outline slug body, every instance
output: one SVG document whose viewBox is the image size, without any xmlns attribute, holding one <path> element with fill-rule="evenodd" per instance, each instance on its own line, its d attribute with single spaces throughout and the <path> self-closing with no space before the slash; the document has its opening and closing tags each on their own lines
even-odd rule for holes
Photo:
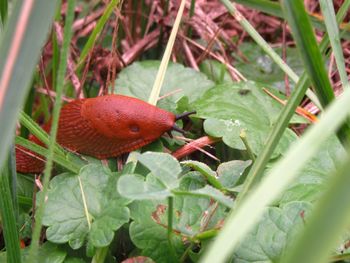
<svg viewBox="0 0 350 263">
<path fill-rule="evenodd" d="M 57 142 L 64 147 L 72 151 L 92 156 L 101 159 L 118 156 L 124 153 L 132 151 L 150 143 L 172 129 L 176 120 L 176 116 L 172 113 L 159 108 L 135 98 L 119 95 L 108 95 L 100 97 L 75 100 L 63 106 L 61 110 L 58 126 L 57 138 Z M 17 171 L 24 173 L 38 173 L 42 171 L 45 165 L 44 158 L 20 146 L 16 146 L 16 151 Z M 37 144 L 44 145 L 38 139 L 33 136 L 28 138 Z M 50 123 L 44 126 L 45 131 L 50 131 Z"/>
</svg>

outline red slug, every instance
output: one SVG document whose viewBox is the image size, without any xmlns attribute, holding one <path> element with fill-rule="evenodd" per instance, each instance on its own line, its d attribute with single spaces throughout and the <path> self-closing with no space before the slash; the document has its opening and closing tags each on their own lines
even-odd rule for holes
<svg viewBox="0 0 350 263">
<path fill-rule="evenodd" d="M 58 126 L 57 138 L 57 142 L 64 147 L 72 151 L 96 157 L 100 159 L 104 159 L 117 156 L 132 151 L 150 143 L 171 130 L 183 131 L 175 125 L 175 121 L 192 113 L 186 113 L 177 116 L 172 113 L 135 98 L 119 95 L 107 95 L 102 97 L 75 100 L 63 106 L 61 110 Z M 38 173 L 42 172 L 45 166 L 45 158 L 20 146 L 16 145 L 16 168 L 18 172 L 25 173 Z M 30 140 L 40 145 L 45 146 L 36 137 L 30 136 Z M 50 129 L 50 122 L 42 128 L 48 132 Z"/>
</svg>

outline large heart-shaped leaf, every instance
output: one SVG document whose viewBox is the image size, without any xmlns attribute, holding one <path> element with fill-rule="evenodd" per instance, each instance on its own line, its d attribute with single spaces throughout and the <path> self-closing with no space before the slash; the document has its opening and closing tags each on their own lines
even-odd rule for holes
<svg viewBox="0 0 350 263">
<path fill-rule="evenodd" d="M 208 79 L 205 75 L 190 68 L 186 68 L 179 64 L 173 63 L 169 63 L 162 88 L 161 92 L 161 96 L 167 94 L 174 93 L 165 99 L 175 103 L 184 96 L 187 96 L 191 103 L 198 98 L 208 89 L 214 85 L 214 83 Z M 160 63 L 159 61 L 144 61 L 140 62 L 136 62 L 125 68 L 120 72 L 116 81 L 115 91 L 117 93 L 140 98 L 146 101 L 148 100 Z"/>
<path fill-rule="evenodd" d="M 114 232 L 129 220 L 129 211 L 126 205 L 129 201 L 121 198 L 116 190 L 117 177 L 108 169 L 100 165 L 91 164 L 82 168 L 78 175 L 67 173 L 56 176 L 51 182 L 43 219 L 43 224 L 48 227 L 46 234 L 49 241 L 57 243 L 62 243 L 69 242 L 70 246 L 76 249 L 82 246 L 86 238 L 94 247 L 103 247 L 108 245 L 112 240 L 114 236 Z M 85 197 L 88 214 L 88 218 L 85 212 L 83 197 Z M 89 229 L 88 219 L 89 218 L 91 225 Z"/>
<path fill-rule="evenodd" d="M 135 201 L 130 206 L 131 216 L 134 221 L 130 226 L 130 235 L 133 242 L 137 247 L 141 249 L 141 254 L 152 258 L 156 262 L 167 262 L 170 255 L 170 250 L 167 237 L 168 213 L 168 205 L 165 201 L 153 200 L 145 200 L 143 201 Z M 222 225 L 224 219 L 228 211 L 226 207 L 214 201 L 209 197 L 192 195 L 194 196 L 175 196 L 175 202 L 173 214 L 173 228 L 176 233 L 173 238 L 175 249 L 178 257 L 175 261 L 179 260 L 185 248 L 184 240 L 195 237 L 196 235 L 206 231 L 218 228 Z M 204 178 L 196 172 L 190 172 L 183 176 L 180 185 L 179 190 L 186 192 L 193 192 L 199 189 L 203 189 L 205 182 Z"/>
<path fill-rule="evenodd" d="M 250 147 L 255 154 L 258 154 L 264 146 L 266 139 L 276 120 L 281 110 L 282 106 L 277 102 L 268 96 L 257 83 L 249 82 L 219 85 L 207 91 L 195 104 L 198 116 L 205 119 L 204 126 L 206 132 L 210 135 L 216 137 L 222 137 L 225 144 L 233 148 L 242 150 L 247 149 L 239 136 L 243 130 L 246 134 L 246 139 Z M 282 137 L 280 142 L 274 153 L 274 157 L 285 151 L 296 138 L 296 135 L 288 128 Z"/>
</svg>

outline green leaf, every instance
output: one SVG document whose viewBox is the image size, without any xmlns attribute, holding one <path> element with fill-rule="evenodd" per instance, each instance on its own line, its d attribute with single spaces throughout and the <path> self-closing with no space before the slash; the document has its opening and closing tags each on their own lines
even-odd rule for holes
<svg viewBox="0 0 350 263">
<path fill-rule="evenodd" d="M 166 206 L 165 203 L 156 200 L 136 201 L 130 205 L 131 217 L 135 220 L 130 225 L 130 236 L 132 241 L 141 251 L 141 255 L 152 258 L 156 262 L 168 262 L 171 254 L 171 250 L 169 246 L 167 232 L 167 228 L 156 223 L 152 217 L 153 213 L 158 210 L 162 211 L 162 207 Z M 185 249 L 185 248 L 180 236 L 174 235 L 172 241 L 179 260 Z M 167 215 L 164 215 L 164 221 L 166 222 Z"/>
<path fill-rule="evenodd" d="M 225 195 L 220 191 L 213 187 L 209 185 L 207 185 L 203 188 L 191 191 L 189 193 L 196 195 L 202 196 L 209 197 L 230 208 L 232 208 L 234 204 L 233 199 Z"/>
<path fill-rule="evenodd" d="M 318 151 L 316 156 L 308 162 L 308 163 L 300 173 L 300 175 L 283 193 L 281 197 L 278 201 L 279 204 L 284 204 L 293 201 L 307 201 L 312 202 L 317 201 L 322 194 L 325 187 L 324 183 L 335 171 L 340 162 L 346 155 L 344 149 L 335 136 L 333 136 L 327 140 Z"/>
<path fill-rule="evenodd" d="M 228 70 L 227 69 L 225 64 L 218 62 L 220 61 L 210 59 L 206 59 L 199 66 L 202 73 L 204 73 L 208 78 L 216 83 L 216 84 L 231 83 L 233 82 L 232 78 Z"/>
<path fill-rule="evenodd" d="M 342 96 L 338 97 L 336 101 L 330 105 L 321 117 L 319 121 L 308 129 L 301 139 L 294 143 L 290 150 L 275 164 L 273 168 L 261 183 L 251 192 L 244 198 L 242 202 L 226 220 L 224 227 L 217 237 L 215 241 L 206 253 L 202 261 L 206 263 L 217 261 L 224 261 L 237 244 L 254 225 L 262 214 L 265 207 L 281 195 L 283 191 L 297 176 L 303 167 L 317 152 L 320 147 L 340 126 L 346 119 L 350 111 L 347 106 L 350 100 L 350 88 L 346 87 Z"/>
<path fill-rule="evenodd" d="M 172 195 L 169 188 L 168 188 L 162 183 L 156 177 L 151 174 L 149 174 L 146 178 L 141 175 L 133 174 L 128 174 L 121 176 L 118 182 L 118 190 L 122 196 L 135 200 L 152 199 L 163 199 L 167 197 Z"/>
<path fill-rule="evenodd" d="M 168 246 L 167 234 L 168 214 L 168 205 L 167 201 L 153 200 L 145 201 L 135 201 L 130 206 L 131 216 L 134 221 L 130 226 L 130 235 L 133 242 L 141 251 L 142 255 L 151 257 L 156 262 L 167 262 L 169 257 L 170 250 Z M 221 225 L 227 213 L 227 207 L 212 201 L 212 198 L 202 195 L 185 196 L 176 195 L 174 209 L 173 228 L 177 234 L 173 236 L 174 245 L 179 257 L 184 249 L 184 245 L 181 236 L 186 237 L 194 237 L 203 232 L 216 228 Z M 205 186 L 205 181 L 201 175 L 197 172 L 189 172 L 181 178 L 179 189 L 184 192 L 189 192 L 201 189 Z"/>
<path fill-rule="evenodd" d="M 296 239 L 291 249 L 286 253 L 287 255 L 281 261 L 288 263 L 301 262 L 318 263 L 329 262 L 331 253 L 334 251 L 335 246 L 339 244 L 340 238 L 349 228 L 350 212 L 344 205 L 346 206 L 348 200 L 350 200 L 350 194 L 349 190 L 350 182 L 349 172 L 350 168 L 350 156 L 348 155 L 343 160 L 339 169 L 327 182 L 327 189 L 322 197 L 316 203 L 303 232 Z M 348 240 L 343 246 L 347 246 Z M 347 153 L 349 153 L 349 148 L 347 148 Z"/>
<path fill-rule="evenodd" d="M 67 261 L 65 261 L 67 254 L 67 252 L 61 247 L 56 244 L 54 244 L 50 242 L 46 242 L 39 248 L 38 253 L 39 251 L 37 259 L 36 257 L 37 262 L 48 263 L 62 263 Z M 23 262 L 27 262 L 29 249 L 27 246 L 27 248 L 23 249 L 20 254 L 21 257 Z M 0 262 L 7 262 L 7 253 L 0 253 Z"/>
<path fill-rule="evenodd" d="M 37 259 L 39 262 L 48 263 L 57 263 L 64 262 L 64 261 L 66 257 L 67 253 L 61 246 L 60 248 L 57 244 L 49 243 L 51 242 L 46 242 L 40 247 L 39 252 L 39 258 Z"/>
<path fill-rule="evenodd" d="M 195 104 L 198 116 L 205 119 L 204 126 L 205 131 L 210 135 L 214 137 L 223 137 L 224 143 L 233 148 L 244 150 L 245 147 L 239 136 L 242 129 L 246 130 L 247 140 L 253 152 L 257 155 L 263 148 L 270 129 L 272 129 L 282 107 L 279 103 L 275 101 L 262 91 L 260 87 L 253 82 L 246 82 L 244 83 L 237 83 L 229 85 L 219 85 L 207 91 Z M 289 129 L 287 129 L 274 153 L 273 157 L 276 157 L 287 149 L 292 141 L 296 140 L 296 135 Z"/>
<path fill-rule="evenodd" d="M 182 164 L 185 164 L 183 165 L 188 166 L 199 172 L 207 179 L 209 183 L 218 189 L 222 190 L 223 188 L 220 182 L 217 178 L 217 176 L 216 172 L 212 171 L 210 167 L 204 163 L 198 161 L 194 161 L 190 160 L 191 161 L 183 161 Z"/>
<path fill-rule="evenodd" d="M 43 224 L 48 227 L 46 234 L 49 241 L 57 243 L 62 243 L 69 242 L 70 246 L 75 249 L 81 247 L 86 239 L 96 247 L 103 247 L 108 245 L 112 240 L 114 236 L 114 232 L 129 220 L 129 210 L 125 205 L 129 202 L 121 198 L 115 187 L 117 178 L 106 168 L 100 165 L 91 164 L 82 168 L 79 174 L 86 199 L 88 213 L 91 220 L 91 230 L 89 227 L 84 209 L 82 194 L 79 184 L 78 176 L 70 173 L 65 173 L 55 177 L 51 182 L 43 220 Z"/>
<path fill-rule="evenodd" d="M 208 89 L 214 85 L 214 83 L 208 79 L 205 75 L 194 70 L 175 63 L 169 63 L 165 77 L 162 90 L 160 95 L 162 96 L 171 92 L 179 91 L 163 100 L 169 100 L 176 103 L 182 96 L 187 96 L 190 100 L 192 102 L 198 98 Z M 141 99 L 147 101 L 151 91 L 160 63 L 159 61 L 143 61 L 141 62 L 136 62 L 125 68 L 120 72 L 116 81 L 115 89 L 117 93 L 140 98 Z"/>
<path fill-rule="evenodd" d="M 163 153 L 147 152 L 138 156 L 138 161 L 148 168 L 154 176 L 160 180 L 167 188 L 172 189 L 178 187 L 179 183 L 178 176 L 181 172 L 181 168 L 179 163 L 174 157 L 169 154 Z"/>
<path fill-rule="evenodd" d="M 175 215 L 174 229 L 185 235 L 192 237 L 205 231 L 217 228 L 223 221 L 227 213 L 227 209 L 226 206 L 213 202 L 211 198 L 203 196 L 176 196 L 175 201 L 175 208 L 176 210 Z M 181 178 L 180 190 L 191 192 L 203 188 L 205 185 L 205 181 L 201 175 L 197 172 L 189 172 Z"/>
<path fill-rule="evenodd" d="M 252 162 L 251 160 L 245 161 L 238 160 L 234 160 L 232 161 L 226 162 L 219 165 L 217 169 L 218 180 L 219 180 L 224 188 L 229 189 L 234 187 L 243 174 L 246 168 L 250 166 Z"/>
<path fill-rule="evenodd" d="M 267 208 L 257 226 L 251 231 L 248 234 L 242 242 L 238 246 L 233 256 L 232 262 L 277 262 L 286 249 L 295 238 L 297 231 L 305 225 L 304 217 L 307 217 L 311 208 L 310 204 L 306 202 L 293 202 L 285 205 L 280 208 L 272 207 Z"/>
<path fill-rule="evenodd" d="M 285 73 L 281 69 L 257 44 L 253 43 L 244 43 L 238 47 L 246 60 L 242 60 L 239 56 L 237 61 L 234 65 L 247 79 L 263 83 L 268 84 L 280 90 L 285 93 Z M 297 49 L 295 48 L 286 48 L 286 63 L 293 69 L 296 74 L 300 75 L 304 72 L 304 67 L 301 59 Z M 280 48 L 273 49 L 282 57 L 282 49 Z M 289 84 L 292 89 L 295 85 L 294 81 L 290 81 Z"/>
</svg>

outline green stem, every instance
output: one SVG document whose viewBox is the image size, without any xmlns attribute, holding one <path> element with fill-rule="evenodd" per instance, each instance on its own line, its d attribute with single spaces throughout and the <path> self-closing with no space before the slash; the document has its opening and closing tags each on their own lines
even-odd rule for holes
<svg viewBox="0 0 350 263">
<path fill-rule="evenodd" d="M 191 2 L 189 16 L 191 18 L 193 17 L 195 8 L 196 0 L 191 0 Z M 189 27 L 188 32 L 188 37 L 191 38 L 192 36 L 192 27 Z"/>
<path fill-rule="evenodd" d="M 174 203 L 174 199 L 171 195 L 169 198 L 168 196 L 168 227 L 167 229 L 168 243 L 173 261 L 175 262 L 176 257 L 177 259 L 176 253 L 173 242 L 173 217 Z"/>
<path fill-rule="evenodd" d="M 91 263 L 104 263 L 105 261 L 106 255 L 107 257 L 108 249 L 109 249 L 108 246 L 106 247 L 98 248 L 97 247 L 96 252 L 93 258 L 92 259 Z"/>
<path fill-rule="evenodd" d="M 246 150 L 249 156 L 253 163 L 255 162 L 255 158 L 256 159 L 254 154 L 251 148 L 247 139 L 247 136 L 245 131 L 244 129 L 240 131 L 240 135 L 239 135 L 242 141 L 246 148 Z"/>
</svg>

